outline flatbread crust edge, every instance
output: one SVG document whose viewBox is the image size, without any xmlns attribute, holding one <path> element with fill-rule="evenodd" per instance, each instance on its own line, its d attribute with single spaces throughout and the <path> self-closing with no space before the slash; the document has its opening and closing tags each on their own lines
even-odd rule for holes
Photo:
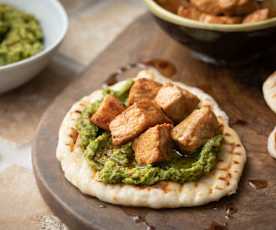
<svg viewBox="0 0 276 230">
<path fill-rule="evenodd" d="M 276 113 L 276 70 L 274 73 L 269 76 L 266 80 L 263 85 L 263 92 L 264 98 L 267 104 L 274 113 Z"/>
<path fill-rule="evenodd" d="M 57 159 L 59 160 L 66 179 L 79 189 L 82 193 L 96 197 L 101 200 L 109 203 L 128 206 L 147 207 L 159 209 L 160 208 L 166 208 L 189 207 L 203 205 L 213 201 L 216 201 L 227 195 L 230 195 L 236 192 L 239 180 L 243 170 L 246 160 L 246 152 L 236 132 L 228 126 L 228 121 L 227 117 L 223 111 L 221 111 L 213 99 L 199 89 L 189 87 L 181 83 L 172 82 L 197 94 L 202 101 L 200 106 L 210 105 L 219 118 L 223 125 L 224 131 L 225 142 L 216 167 L 210 174 L 195 182 L 189 182 L 182 185 L 171 182 L 161 182 L 155 185 L 143 187 L 128 185 L 109 185 L 96 181 L 96 172 L 90 168 L 81 151 L 78 142 L 76 143 L 76 135 L 75 124 L 81 112 L 87 104 L 101 98 L 101 92 L 97 91 L 75 103 L 65 117 L 60 129 L 57 150 Z M 155 70 L 150 69 L 140 73 L 137 77 L 145 77 L 153 79 L 160 82 L 171 81 L 159 75 Z"/>
<path fill-rule="evenodd" d="M 271 156 L 272 157 L 276 159 L 276 126 L 271 133 L 268 138 L 267 144 L 267 148 L 269 153 Z"/>
</svg>

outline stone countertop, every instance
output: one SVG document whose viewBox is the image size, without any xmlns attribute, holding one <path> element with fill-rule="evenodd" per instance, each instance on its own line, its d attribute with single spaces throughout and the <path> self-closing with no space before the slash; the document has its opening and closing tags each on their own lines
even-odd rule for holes
<svg viewBox="0 0 276 230">
<path fill-rule="evenodd" d="M 45 70 L 34 79 L 22 87 L 0 96 L 0 188 L 0 202 L 2 205 L 0 213 L 0 229 L 43 229 L 67 229 L 56 217 L 54 217 L 51 213 L 41 198 L 36 186 L 32 172 L 31 157 L 31 143 L 35 135 L 35 131 L 42 115 L 50 103 L 58 94 L 62 90 L 84 70 L 103 49 L 108 46 L 117 35 L 130 23 L 138 16 L 145 12 L 145 8 L 142 1 L 132 0 L 61 0 L 69 16 L 70 25 L 68 33 L 57 54 Z"/>
</svg>

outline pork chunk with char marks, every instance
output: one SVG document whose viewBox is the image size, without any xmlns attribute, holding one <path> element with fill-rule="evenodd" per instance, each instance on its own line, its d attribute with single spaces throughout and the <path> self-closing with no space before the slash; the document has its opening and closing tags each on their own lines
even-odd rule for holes
<svg viewBox="0 0 276 230">
<path fill-rule="evenodd" d="M 133 148 L 135 153 L 135 158 L 138 164 L 140 165 L 151 164 L 163 161 L 168 159 L 170 148 L 171 150 L 172 144 L 172 140 L 170 136 L 170 132 L 173 126 L 170 124 L 160 124 L 162 125 L 157 125 L 149 129 L 143 133 L 136 139 L 135 140 L 133 144 Z"/>
<path fill-rule="evenodd" d="M 170 11 L 176 13 L 179 7 L 179 6 L 183 5 L 183 0 L 156 0 L 158 4 Z"/>
<path fill-rule="evenodd" d="M 199 20 L 199 19 L 203 13 L 196 8 L 192 6 L 180 6 L 177 13 L 178 15 L 189 19 L 195 20 Z"/>
<path fill-rule="evenodd" d="M 195 110 L 184 120 L 172 129 L 171 134 L 173 140 L 176 141 L 180 148 L 184 153 L 192 153 L 207 142 L 211 138 L 217 135 L 222 133 L 221 127 L 216 117 L 211 108 L 206 106 L 199 109 Z"/>
<path fill-rule="evenodd" d="M 155 98 L 156 103 L 160 106 L 168 117 L 172 119 L 175 123 L 179 123 L 181 121 L 187 116 L 196 108 L 200 101 L 197 96 L 194 95 L 188 91 L 177 86 L 171 83 L 167 83 L 162 86 L 162 87 Z"/>
<path fill-rule="evenodd" d="M 170 119 L 166 116 L 158 105 L 154 101 L 146 99 L 139 101 L 130 106 L 124 111 L 120 114 L 110 123 L 109 127 L 111 131 L 113 145 L 120 145 L 126 143 L 131 140 L 132 140 L 138 136 L 147 129 L 158 124 L 167 123 L 171 123 Z"/>
<path fill-rule="evenodd" d="M 255 0 L 191 0 L 191 4 L 199 10 L 205 13 L 213 15 L 242 15 L 250 13 L 255 10 L 257 9 L 257 4 Z"/>
<path fill-rule="evenodd" d="M 162 85 L 159 83 L 149 79 L 142 78 L 137 80 L 136 80 L 130 90 L 128 100 L 128 104 L 130 105 L 141 100 L 148 99 L 153 100 L 156 95 L 161 87 Z"/>
<path fill-rule="evenodd" d="M 229 16 L 218 16 L 205 13 L 202 12 L 192 6 L 189 6 L 185 7 L 180 7 L 177 14 L 183 17 L 199 21 L 205 23 L 224 24 L 236 24 L 241 23 L 242 19 L 241 17 Z"/>
<path fill-rule="evenodd" d="M 97 111 L 92 115 L 91 120 L 94 124 L 103 129 L 108 131 L 110 122 L 119 114 L 125 110 L 125 106 L 120 102 L 120 100 L 115 97 L 111 95 L 110 95 L 105 96 L 105 97 Z"/>
</svg>

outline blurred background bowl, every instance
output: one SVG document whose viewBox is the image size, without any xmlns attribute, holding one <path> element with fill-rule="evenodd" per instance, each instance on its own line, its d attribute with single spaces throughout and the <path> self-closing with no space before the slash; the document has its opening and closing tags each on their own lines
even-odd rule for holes
<svg viewBox="0 0 276 230">
<path fill-rule="evenodd" d="M 43 30 L 44 36 L 44 49 L 37 54 L 31 57 L 18 62 L 2 66 L 0 66 L 0 93 L 2 93 L 15 88 L 23 84 L 31 79 L 35 76 L 47 65 L 49 61 L 53 56 L 64 37 L 68 28 L 68 18 L 66 13 L 64 9 L 60 3 L 56 0 L 0 0 L 0 4 L 8 4 L 12 5 L 17 8 L 26 12 L 34 15 L 40 22 Z"/>
<path fill-rule="evenodd" d="M 224 25 L 220 24 L 208 24 L 181 17 L 168 11 L 160 6 L 153 0 L 144 0 L 148 8 L 154 16 L 159 25 L 173 38 L 191 49 L 194 57 L 208 63 L 219 65 L 236 66 L 247 64 L 257 59 L 273 49 L 276 45 L 275 41 L 276 37 L 276 17 L 257 23 L 247 24 Z M 276 6 L 276 1 L 273 0 L 271 6 Z"/>
</svg>

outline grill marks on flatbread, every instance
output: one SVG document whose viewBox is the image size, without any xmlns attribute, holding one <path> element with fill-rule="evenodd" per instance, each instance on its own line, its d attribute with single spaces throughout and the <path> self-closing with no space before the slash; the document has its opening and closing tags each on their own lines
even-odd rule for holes
<svg viewBox="0 0 276 230">
<path fill-rule="evenodd" d="M 265 100 L 267 104 L 270 108 L 272 111 L 276 113 L 276 72 L 274 72 L 274 73 L 270 75 L 264 83 L 263 86 L 263 93 Z"/>
<path fill-rule="evenodd" d="M 71 141 L 72 142 L 68 143 L 68 147 L 69 146 L 71 151 L 73 152 L 78 138 L 79 137 L 79 133 L 78 132 L 75 128 L 71 128 L 69 135 Z"/>
<path fill-rule="evenodd" d="M 189 182 L 182 185 L 177 183 L 169 182 L 163 182 L 150 186 L 136 186 L 119 184 L 115 185 L 104 184 L 97 181 L 97 173 L 90 168 L 87 162 L 84 158 L 75 134 L 75 126 L 81 112 L 86 107 L 87 103 L 95 101 L 99 95 L 97 91 L 77 102 L 66 115 L 59 132 L 59 140 L 57 150 L 57 157 L 60 162 L 66 178 L 70 182 L 79 189 L 82 193 L 96 197 L 99 199 L 110 203 L 129 206 L 139 206 L 155 208 L 165 208 L 188 207 L 201 205 L 218 200 L 224 196 L 235 193 L 246 161 L 246 157 L 245 150 L 236 132 L 228 126 L 228 122 L 225 113 L 221 111 L 213 99 L 209 96 L 198 89 L 188 87 L 181 83 L 175 83 L 179 86 L 189 90 L 198 96 L 201 100 L 201 107 L 207 104 L 211 106 L 223 125 L 224 143 L 222 151 L 219 156 L 219 159 L 215 169 L 208 175 L 195 182 Z M 153 70 L 150 70 L 141 72 L 140 76 L 150 78 L 161 83 L 168 81 Z M 72 149 L 72 142 L 74 146 Z"/>
</svg>

